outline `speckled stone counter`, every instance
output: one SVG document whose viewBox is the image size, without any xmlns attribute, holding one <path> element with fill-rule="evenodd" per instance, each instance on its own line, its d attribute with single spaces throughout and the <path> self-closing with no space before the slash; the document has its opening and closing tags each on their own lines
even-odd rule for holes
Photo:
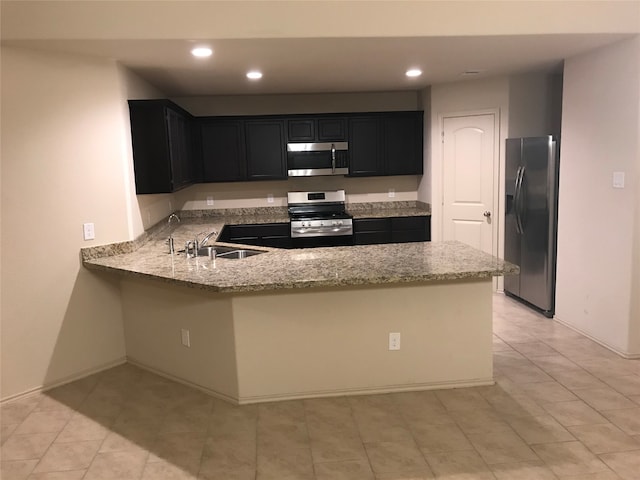
<svg viewBox="0 0 640 480">
<path fill-rule="evenodd" d="M 182 253 L 170 255 L 163 236 L 149 241 L 132 252 L 96 258 L 89 251 L 83 263 L 89 269 L 157 279 L 167 282 L 219 292 L 235 292 L 357 285 L 367 285 L 482 278 L 517 272 L 517 267 L 458 242 L 430 242 L 284 250 L 275 248 L 247 247 L 264 253 L 242 259 L 210 259 L 206 257 L 188 258 Z M 178 251 L 186 241 L 212 230 L 220 231 L 224 223 L 251 223 L 247 217 L 238 218 L 228 217 L 219 221 L 199 220 L 190 223 L 184 222 L 174 232 L 174 243 Z M 252 220 L 264 220 L 256 217 Z"/>
</svg>

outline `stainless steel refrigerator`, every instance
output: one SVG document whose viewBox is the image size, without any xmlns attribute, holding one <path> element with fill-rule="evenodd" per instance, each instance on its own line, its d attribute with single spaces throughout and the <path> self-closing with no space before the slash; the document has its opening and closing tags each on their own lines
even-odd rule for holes
<svg viewBox="0 0 640 480">
<path fill-rule="evenodd" d="M 520 274 L 504 277 L 504 286 L 506 294 L 520 300 L 549 317 L 553 317 L 555 306 L 555 285 L 556 263 L 559 148 L 558 140 L 552 136 L 511 138 L 506 140 L 506 178 L 505 255 L 505 260 L 520 266 Z"/>
</svg>

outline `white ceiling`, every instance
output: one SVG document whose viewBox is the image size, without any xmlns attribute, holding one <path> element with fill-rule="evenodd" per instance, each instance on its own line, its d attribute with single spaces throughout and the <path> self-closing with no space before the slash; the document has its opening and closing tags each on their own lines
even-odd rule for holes
<svg viewBox="0 0 640 480">
<path fill-rule="evenodd" d="M 462 71 L 479 70 L 481 74 L 474 77 L 503 75 L 535 70 L 559 68 L 563 59 L 630 36 L 619 34 L 573 34 L 384 38 L 346 38 L 226 39 L 194 42 L 187 40 L 18 40 L 4 42 L 10 45 L 116 59 L 169 96 L 267 94 L 417 90 L 433 84 L 463 80 Z M 194 45 L 207 45 L 213 48 L 214 55 L 206 59 L 192 57 L 189 52 Z M 260 69 L 265 75 L 260 81 L 249 81 L 244 74 L 250 69 Z M 410 67 L 420 67 L 424 73 L 420 78 L 410 79 L 403 74 Z"/>
</svg>

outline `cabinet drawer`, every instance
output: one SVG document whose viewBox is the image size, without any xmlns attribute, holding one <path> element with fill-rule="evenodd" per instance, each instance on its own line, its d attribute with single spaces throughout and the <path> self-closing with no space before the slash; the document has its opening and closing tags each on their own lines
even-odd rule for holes
<svg viewBox="0 0 640 480">
<path fill-rule="evenodd" d="M 355 219 L 353 223 L 354 232 L 364 232 L 385 231 L 389 231 L 391 226 L 389 218 L 365 218 L 363 219 Z"/>
<path fill-rule="evenodd" d="M 391 218 L 391 227 L 393 231 L 402 230 L 407 230 L 426 229 L 427 217 L 417 216 L 412 216 L 410 217 L 395 217 Z"/>
<path fill-rule="evenodd" d="M 382 244 L 391 242 L 391 233 L 388 231 L 369 231 L 367 232 L 358 232 L 354 233 L 354 244 L 359 245 Z"/>
</svg>

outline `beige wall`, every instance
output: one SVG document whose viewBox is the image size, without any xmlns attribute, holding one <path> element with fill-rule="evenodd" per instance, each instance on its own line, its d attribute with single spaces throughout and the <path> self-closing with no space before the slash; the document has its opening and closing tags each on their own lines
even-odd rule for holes
<svg viewBox="0 0 640 480">
<path fill-rule="evenodd" d="M 640 151 L 638 141 L 640 118 L 640 38 L 635 38 L 566 60 L 565 66 L 560 174 L 556 318 L 574 327 L 622 353 L 640 355 L 639 322 L 637 305 L 639 272 L 637 211 L 640 195 L 639 177 Z M 614 171 L 626 172 L 626 188 L 612 189 L 612 175 Z"/>
<path fill-rule="evenodd" d="M 128 105 L 125 100 L 134 99 L 142 99 L 165 98 L 165 95 L 125 67 L 118 65 L 118 72 L 120 81 L 122 117 L 121 125 L 123 138 L 123 149 L 122 154 L 123 168 L 125 172 L 127 215 L 129 234 L 128 238 L 135 238 L 148 228 L 167 216 L 174 211 L 175 202 L 172 194 L 140 195 L 135 195 L 135 182 L 129 113 Z"/>
<path fill-rule="evenodd" d="M 66 55 L 43 54 L 19 49 L 2 48 L 2 306 L 2 399 L 121 361 L 125 354 L 119 289 L 114 279 L 101 279 L 81 267 L 79 252 L 81 247 L 129 239 L 126 206 L 127 188 L 123 157 L 123 113 L 118 68 L 114 62 Z M 95 223 L 96 240 L 83 242 L 82 224 L 86 222 Z"/>
<path fill-rule="evenodd" d="M 482 385 L 492 384 L 491 279 L 370 286 L 329 289 L 306 289 L 226 295 L 141 279 L 125 279 L 122 284 L 127 356 L 135 363 L 189 383 L 216 395 L 243 403 L 305 397 Z M 401 350 L 388 351 L 389 332 L 401 332 Z M 190 330 L 191 347 L 181 345 L 181 329 Z M 403 313 L 398 315 L 399 304 Z"/>
<path fill-rule="evenodd" d="M 562 87 L 561 74 L 554 74 L 546 72 L 533 72 L 509 77 L 509 126 L 508 136 L 512 138 L 560 134 L 561 104 L 561 91 Z"/>
</svg>

